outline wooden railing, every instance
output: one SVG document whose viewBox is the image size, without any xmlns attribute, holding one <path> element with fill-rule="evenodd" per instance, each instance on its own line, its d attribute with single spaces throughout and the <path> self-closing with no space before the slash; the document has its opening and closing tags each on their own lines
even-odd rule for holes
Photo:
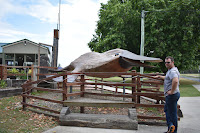
<svg viewBox="0 0 200 133">
<path fill-rule="evenodd" d="M 47 67 L 25 66 L 8 66 L 0 65 L 0 79 L 7 79 L 8 76 L 24 76 L 28 73 L 24 74 L 9 74 L 7 69 L 18 68 L 22 69 L 26 68 L 31 70 L 31 72 L 28 76 L 32 78 L 26 82 L 22 85 L 23 91 L 22 95 L 23 99 L 22 103 L 23 105 L 23 110 L 27 107 L 31 107 L 52 112 L 59 114 L 60 112 L 52 109 L 35 105 L 29 104 L 26 99 L 37 99 L 51 102 L 56 103 L 63 105 L 64 101 L 71 97 L 78 96 L 83 97 L 87 95 L 114 97 L 131 98 L 136 108 L 143 107 L 164 108 L 163 102 L 165 101 L 163 93 L 159 87 L 164 83 L 160 80 L 154 78 L 155 75 L 159 75 L 159 73 L 145 74 L 140 74 L 135 71 L 129 72 L 101 72 L 69 73 L 63 73 L 59 74 L 55 73 L 49 73 L 43 74 L 39 73 L 35 73 L 36 69 L 44 68 L 51 69 L 57 69 L 54 67 Z M 45 91 L 49 92 L 58 93 L 62 93 L 62 100 L 56 100 L 44 98 L 37 96 L 32 95 L 31 92 L 34 90 Z M 64 80 L 58 83 L 58 88 L 57 89 L 38 87 L 37 86 L 39 83 L 52 80 L 51 79 L 62 76 Z M 110 86 L 111 90 L 105 90 L 114 92 L 107 94 L 103 93 L 94 93 L 86 91 L 88 88 L 98 90 L 104 91 L 105 87 L 109 88 Z M 75 74 L 81 77 L 76 81 L 72 83 L 67 83 L 67 75 L 73 75 Z M 154 119 L 165 120 L 165 117 L 155 116 L 156 117 L 142 115 L 138 115 L 138 118 L 143 119 Z M 107 78 L 91 78 L 94 77 L 116 77 L 114 76 L 122 78 L 120 82 L 107 81 Z M 153 99 L 155 104 L 141 104 L 140 99 L 143 98 L 148 98 Z M 47 75 L 54 75 L 51 77 L 41 79 L 37 78 L 40 76 L 44 76 Z M 77 92 L 77 90 L 73 92 L 73 87 L 79 87 L 80 91 Z M 81 112 L 84 112 L 84 107 L 81 107 Z M 129 93 L 125 92 L 129 89 Z M 130 80 L 127 83 L 126 80 Z M 179 104 L 177 108 L 180 108 Z"/>
<path fill-rule="evenodd" d="M 84 97 L 87 95 L 114 97 L 131 98 L 136 108 L 141 107 L 145 107 L 164 108 L 163 102 L 158 101 L 164 101 L 164 95 L 160 88 L 163 83 L 161 80 L 159 80 L 148 74 L 140 74 L 135 71 L 132 72 L 108 73 L 104 72 L 92 73 L 93 72 L 77 73 L 71 73 L 67 72 L 59 74 L 50 74 L 54 76 L 34 81 L 28 81 L 22 85 L 23 91 L 22 95 L 23 99 L 22 103 L 23 105 L 23 110 L 27 107 L 33 107 L 52 112 L 59 114 L 61 112 L 46 107 L 42 107 L 37 105 L 33 105 L 29 103 L 27 103 L 27 99 L 35 99 L 47 101 L 63 105 L 64 101 L 73 96 Z M 44 98 L 37 96 L 31 95 L 31 92 L 34 90 L 46 91 L 56 93 L 62 93 L 62 100 L 56 100 Z M 48 81 L 61 76 L 63 77 L 63 82 L 60 83 L 57 89 L 37 87 L 37 83 L 38 84 L 42 82 Z M 144 97 L 156 100 L 155 104 L 141 104 L 140 101 L 141 97 Z M 121 77 L 122 81 L 120 82 L 113 82 L 106 80 L 108 78 L 90 78 L 93 77 L 110 77 L 114 76 Z M 106 91 L 111 91 L 114 93 L 96 93 L 87 91 L 88 89 L 101 90 L 105 89 L 107 87 L 112 89 Z M 156 117 L 142 115 L 138 115 L 138 118 L 143 119 L 154 119 L 165 120 L 165 117 L 155 116 Z M 71 83 L 67 82 L 67 75 L 77 75 L 80 77 L 75 82 Z M 73 91 L 72 86 L 78 87 L 80 91 Z M 84 112 L 84 107 L 80 107 L 80 112 Z M 48 74 L 37 74 L 40 75 L 50 75 Z M 128 82 L 123 79 L 129 79 Z M 129 90 L 129 92 L 125 91 Z M 151 74 L 154 75 L 156 74 Z"/>
<path fill-rule="evenodd" d="M 38 81 L 39 78 L 39 75 L 43 75 L 38 73 L 37 74 L 38 69 L 46 68 L 47 69 L 57 69 L 57 67 L 40 66 L 33 66 L 35 65 L 29 66 L 14 66 L 0 65 L 0 78 L 1 80 L 5 80 L 8 78 L 6 77 L 13 76 L 27 76 L 27 75 L 31 77 L 31 80 L 33 80 L 36 75 L 38 74 L 40 74 L 36 77 Z M 21 69 L 27 69 L 31 70 L 31 73 L 29 73 L 26 71 L 27 72 L 23 74 L 19 73 L 10 73 L 7 71 L 12 69 L 15 68 L 18 70 Z"/>
</svg>

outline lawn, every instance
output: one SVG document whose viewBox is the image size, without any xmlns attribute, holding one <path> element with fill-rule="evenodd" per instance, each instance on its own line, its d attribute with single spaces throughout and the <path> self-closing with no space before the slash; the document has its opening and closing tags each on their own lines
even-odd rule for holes
<svg viewBox="0 0 200 133">
<path fill-rule="evenodd" d="M 200 82 L 193 81 L 181 78 L 180 83 L 180 87 L 181 97 L 191 97 L 200 96 L 200 92 L 194 87 L 191 85 L 196 84 L 200 84 Z"/>
<path fill-rule="evenodd" d="M 22 97 L 20 96 L 14 96 L 12 97 L 1 98 L 0 101 L 0 133 L 31 133 L 40 133 L 44 131 L 54 127 L 58 125 L 58 121 L 51 117 L 45 116 L 42 114 L 37 114 L 30 111 L 22 111 L 21 100 L 22 102 Z"/>
<path fill-rule="evenodd" d="M 180 87 L 181 97 L 191 97 L 200 96 L 200 92 L 194 87 L 191 85 L 196 84 L 200 84 L 200 82 L 192 81 L 187 79 L 181 78 L 180 81 Z M 122 78 L 118 77 L 111 77 L 113 78 L 108 78 L 104 79 L 105 81 L 116 82 L 122 82 Z M 126 80 L 127 83 L 130 83 L 131 81 L 130 77 L 129 79 Z M 161 90 L 163 91 L 163 86 L 161 86 Z"/>
<path fill-rule="evenodd" d="M 181 76 L 191 77 L 195 78 L 199 78 L 200 76 L 200 74 L 181 74 Z"/>
</svg>

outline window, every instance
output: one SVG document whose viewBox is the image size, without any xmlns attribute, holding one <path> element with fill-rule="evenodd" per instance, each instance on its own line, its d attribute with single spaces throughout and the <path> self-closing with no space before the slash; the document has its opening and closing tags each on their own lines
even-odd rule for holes
<svg viewBox="0 0 200 133">
<path fill-rule="evenodd" d="M 14 59 L 14 54 L 5 54 L 5 59 Z"/>
</svg>

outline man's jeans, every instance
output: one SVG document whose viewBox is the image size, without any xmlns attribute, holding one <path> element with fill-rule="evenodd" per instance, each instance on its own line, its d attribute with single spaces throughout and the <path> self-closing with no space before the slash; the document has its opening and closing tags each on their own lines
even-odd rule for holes
<svg viewBox="0 0 200 133">
<path fill-rule="evenodd" d="M 166 102 L 164 107 L 164 111 L 166 115 L 166 118 L 168 129 L 173 125 L 175 126 L 175 130 L 174 133 L 177 133 L 178 122 L 176 121 L 178 121 L 177 112 L 177 101 L 178 101 L 180 97 L 180 93 L 178 92 L 172 95 L 169 95 L 165 97 L 165 102 Z"/>
</svg>

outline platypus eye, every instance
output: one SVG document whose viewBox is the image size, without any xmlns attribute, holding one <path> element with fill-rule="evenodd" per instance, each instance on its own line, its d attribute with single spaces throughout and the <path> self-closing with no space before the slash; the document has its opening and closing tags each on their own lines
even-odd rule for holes
<svg viewBox="0 0 200 133">
<path fill-rule="evenodd" d="M 115 53 L 115 56 L 119 56 L 121 54 L 119 53 Z"/>
</svg>

